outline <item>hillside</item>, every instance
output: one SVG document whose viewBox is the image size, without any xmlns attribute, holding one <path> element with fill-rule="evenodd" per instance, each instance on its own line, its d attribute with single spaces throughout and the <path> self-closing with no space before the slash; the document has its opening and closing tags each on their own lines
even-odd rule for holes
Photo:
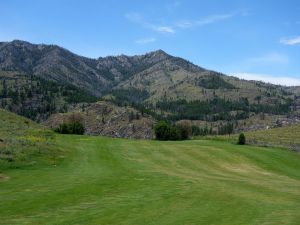
<svg viewBox="0 0 300 225">
<path fill-rule="evenodd" d="M 58 163 L 62 153 L 55 144 L 55 138 L 54 133 L 42 126 L 28 119 L 6 111 L 1 109 L 0 110 L 0 172 L 8 168 L 20 168 L 26 166 L 32 166 L 36 164 L 43 165 L 54 164 Z"/>
<path fill-rule="evenodd" d="M 206 141 L 163 142 L 151 141 L 141 141 L 70 135 L 56 135 L 57 145 L 67 153 L 65 160 L 56 166 L 35 166 L 18 170 L 4 170 L 0 182 L 0 195 L 1 201 L 0 210 L 1 224 L 126 224 L 130 225 L 139 224 L 179 224 L 210 224 L 221 225 L 244 224 L 295 225 L 299 223 L 300 195 L 300 158 L 298 154 L 278 149 L 233 145 L 229 143 Z"/>
<path fill-rule="evenodd" d="M 109 102 L 100 101 L 96 103 L 84 104 L 78 105 L 71 110 L 67 113 L 52 114 L 49 119 L 44 122 L 45 125 L 53 129 L 57 127 L 64 122 L 67 122 L 73 118 L 71 117 L 75 117 L 85 126 L 85 134 L 127 138 L 152 139 L 154 136 L 153 129 L 155 121 L 152 117 L 144 113 L 142 113 L 131 107 L 119 107 Z"/>
<path fill-rule="evenodd" d="M 224 123 L 238 124 L 234 128 L 239 131 L 244 120 L 255 118 L 259 115 L 264 114 L 274 117 L 283 118 L 300 118 L 300 96 L 299 87 L 287 87 L 252 81 L 246 81 L 217 72 L 203 68 L 181 58 L 172 56 L 161 50 L 150 52 L 143 55 L 128 56 L 124 55 L 101 57 L 97 59 L 92 59 L 79 56 L 65 49 L 55 45 L 34 44 L 17 40 L 10 42 L 0 42 L 0 106 L 4 108 L 37 121 L 45 121 L 53 114 L 69 112 L 77 103 L 92 103 L 98 101 L 99 97 L 112 102 L 121 107 L 129 105 L 142 113 L 146 112 L 157 119 L 162 119 L 174 122 L 188 119 L 200 124 L 208 122 L 217 130 L 219 124 Z M 266 124 L 266 127 L 273 124 Z"/>
<path fill-rule="evenodd" d="M 277 146 L 281 146 L 286 147 L 292 150 L 295 150 L 300 152 L 300 124 L 297 124 L 288 126 L 282 127 L 280 127 L 272 129 L 255 131 L 256 132 L 247 132 L 246 134 L 248 138 L 248 142 L 252 144 L 266 145 Z"/>
<path fill-rule="evenodd" d="M 89 90 L 93 93 L 99 95 L 102 88 L 107 85 L 105 78 L 99 75 L 99 71 L 97 68 L 97 64 L 96 60 L 86 58 L 76 55 L 65 49 L 55 45 L 46 45 L 42 44 L 36 45 L 23 41 L 16 40 L 11 42 L 0 42 L 0 69 L 3 71 L 16 71 L 21 72 L 27 75 L 35 75 L 50 80 L 57 81 L 61 83 L 72 84 L 78 87 Z"/>
<path fill-rule="evenodd" d="M 244 132 L 246 137 L 247 143 L 251 145 L 265 146 L 274 147 L 281 147 L 300 152 L 300 123 L 286 125 L 285 126 L 268 129 L 264 129 L 255 131 Z M 198 137 L 196 138 L 211 140 L 217 140 L 228 141 L 232 143 L 236 143 L 238 139 L 238 134 L 230 135 L 231 136 L 225 135 L 212 136 L 202 137 Z"/>
<path fill-rule="evenodd" d="M 160 100 L 164 97 L 169 100 L 184 99 L 188 101 L 193 100 L 203 100 L 210 99 L 216 96 L 232 100 L 237 100 L 240 98 L 248 98 L 249 102 L 273 103 L 280 96 L 290 96 L 293 94 L 286 92 L 287 88 L 260 82 L 248 81 L 242 80 L 202 68 L 191 63 L 181 58 L 172 56 L 161 50 L 148 53 L 144 55 L 130 56 L 125 55 L 102 57 L 95 59 L 85 58 L 72 53 L 65 49 L 58 46 L 41 44 L 37 45 L 22 41 L 4 42 L 0 43 L 0 71 L 17 71 L 25 74 L 39 76 L 44 78 L 74 85 L 87 90 L 95 94 L 100 95 L 106 92 L 110 92 L 110 88 L 119 89 L 126 89 L 135 88 L 141 90 L 145 90 L 150 96 L 146 99 L 156 102 Z M 296 90 L 288 88 L 290 91 Z M 258 96 L 262 97 L 254 99 Z"/>
<path fill-rule="evenodd" d="M 51 114 L 61 112 L 67 112 L 71 105 L 80 102 L 94 102 L 98 99 L 88 92 L 69 84 L 61 83 L 35 76 L 28 76 L 22 73 L 16 72 L 0 71 L 0 106 L 5 109 L 27 117 L 38 122 L 47 119 Z"/>
</svg>

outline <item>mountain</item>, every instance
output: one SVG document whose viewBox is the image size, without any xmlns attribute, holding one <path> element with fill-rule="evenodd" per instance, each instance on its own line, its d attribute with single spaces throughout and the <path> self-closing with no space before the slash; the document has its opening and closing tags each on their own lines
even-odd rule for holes
<svg viewBox="0 0 300 225">
<path fill-rule="evenodd" d="M 115 57 L 110 56 L 102 58 L 94 59 L 79 56 L 65 49 L 55 45 L 33 44 L 24 41 L 17 40 L 10 42 L 0 42 L 0 71 L 17 71 L 29 75 L 34 75 L 46 79 L 70 84 L 89 91 L 93 94 L 99 96 L 116 84 L 158 63 L 166 60 L 171 57 L 161 50 L 140 56 L 133 56 L 131 57 L 123 55 Z M 198 68 L 195 66 L 191 66 L 191 68 Z"/>
<path fill-rule="evenodd" d="M 259 90 L 262 86 L 266 89 L 274 87 L 273 85 L 262 85 L 262 83 L 245 81 L 199 67 L 183 59 L 169 55 L 161 50 L 148 53 L 144 55 L 134 56 L 124 56 L 126 55 L 102 57 L 94 59 L 79 56 L 65 49 L 55 45 L 33 44 L 23 41 L 16 40 L 11 42 L 0 42 L 0 71 L 17 71 L 25 74 L 34 75 L 47 79 L 71 84 L 84 89 L 98 96 L 102 95 L 113 87 L 115 89 L 119 89 L 132 87 L 146 90 L 151 93 L 152 99 L 159 99 L 168 91 L 168 98 L 177 98 L 184 97 L 188 100 L 197 99 L 205 99 L 210 98 L 214 89 L 217 95 L 221 94 L 227 98 L 249 97 L 250 91 L 252 95 L 259 94 Z M 236 89 L 244 89 L 237 95 L 231 93 L 236 93 Z M 202 89 L 206 89 L 208 93 L 204 94 Z"/>
<path fill-rule="evenodd" d="M 81 102 L 94 102 L 98 99 L 90 93 L 73 85 L 63 82 L 57 82 L 32 75 L 28 75 L 21 72 L 9 71 L 0 71 L 0 106 L 5 109 L 12 111 L 36 121 L 42 121 L 48 118 L 51 114 L 59 112 L 66 112 L 71 105 Z"/>
<path fill-rule="evenodd" d="M 161 50 L 154 51 L 143 55 L 128 56 L 124 55 L 102 57 L 95 59 L 88 58 L 77 55 L 65 49 L 55 45 L 33 44 L 24 41 L 17 40 L 10 42 L 0 42 L 0 106 L 9 110 L 28 117 L 37 121 L 43 121 L 53 114 L 67 112 L 79 103 L 86 102 L 93 103 L 101 99 L 115 103 L 119 107 L 130 106 L 157 119 L 163 119 L 174 121 L 185 119 L 203 122 L 208 122 L 218 127 L 225 123 L 242 123 L 246 120 L 259 115 L 261 118 L 278 116 L 295 117 L 300 115 L 300 88 L 279 86 L 256 81 L 246 81 L 217 72 L 205 69 L 181 58 L 172 56 Z"/>
<path fill-rule="evenodd" d="M 96 95 L 100 95 L 104 88 L 108 86 L 109 83 L 100 68 L 97 68 L 97 60 L 87 58 L 76 55 L 65 49 L 54 45 L 46 45 L 42 44 L 38 45 L 31 44 L 27 42 L 17 40 L 10 42 L 4 42 L 0 43 L 0 70 L 5 71 L 15 71 L 22 72 L 25 74 L 38 76 L 45 79 L 72 84 L 78 87 L 89 90 L 92 93 Z"/>
</svg>

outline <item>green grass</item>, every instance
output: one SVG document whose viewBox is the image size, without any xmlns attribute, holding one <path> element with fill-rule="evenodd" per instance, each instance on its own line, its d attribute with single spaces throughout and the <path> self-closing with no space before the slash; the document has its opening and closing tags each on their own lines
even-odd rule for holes
<svg viewBox="0 0 300 225">
<path fill-rule="evenodd" d="M 42 165 L 43 164 L 55 164 L 63 156 L 63 152 L 55 144 L 54 132 L 48 130 L 42 126 L 28 119 L 10 112 L 0 109 L 0 171 L 9 168 L 16 168 L 35 165 L 36 164 Z"/>
<path fill-rule="evenodd" d="M 282 147 L 287 148 L 291 150 L 300 151 L 300 123 L 292 125 L 265 130 L 262 130 L 247 132 L 244 133 L 246 137 L 246 141 L 248 144 L 264 146 Z M 200 139 L 212 140 L 216 140 L 227 141 L 232 143 L 236 143 L 238 139 L 238 134 L 229 136 L 227 135 L 210 136 L 204 137 L 196 137 Z"/>
<path fill-rule="evenodd" d="M 268 143 L 280 146 L 284 146 L 293 148 L 298 146 L 298 147 L 300 151 L 300 124 L 294 124 L 296 125 L 292 125 L 266 130 L 262 130 L 254 132 L 247 132 L 246 135 L 247 135 L 249 140 L 255 143 L 255 142 L 262 143 Z"/>
<path fill-rule="evenodd" d="M 140 141 L 97 137 L 62 135 L 57 135 L 55 139 L 57 148 L 64 149 L 65 158 L 55 165 L 49 164 L 43 164 L 3 170 L 0 185 L 0 224 L 115 224 L 119 225 L 126 224 L 152 225 L 213 224 L 243 225 L 300 224 L 300 155 L 295 153 L 280 149 L 233 145 L 229 143 L 204 140 L 174 142 Z"/>
</svg>

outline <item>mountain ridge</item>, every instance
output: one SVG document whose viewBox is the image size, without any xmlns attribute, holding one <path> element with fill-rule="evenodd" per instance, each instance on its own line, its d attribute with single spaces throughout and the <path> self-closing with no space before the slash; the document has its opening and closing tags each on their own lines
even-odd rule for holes
<svg viewBox="0 0 300 225">
<path fill-rule="evenodd" d="M 170 55 L 161 49 L 144 54 L 131 56 L 123 55 L 92 58 L 80 56 L 66 49 L 56 45 L 34 44 L 24 41 L 17 40 L 10 42 L 0 42 L 0 102 L 2 107 L 26 116 L 37 121 L 46 120 L 51 114 L 67 112 L 75 104 L 82 102 L 95 102 L 100 98 L 113 102 L 119 106 L 130 106 L 149 113 L 156 118 L 174 121 L 183 119 L 200 120 L 211 122 L 222 121 L 226 123 L 243 119 L 249 118 L 260 113 L 289 116 L 300 115 L 300 90 L 296 87 L 287 87 L 265 83 L 260 81 L 248 81 L 203 68 L 182 58 Z"/>
<path fill-rule="evenodd" d="M 32 58 L 40 57 L 43 58 L 42 54 L 46 52 L 53 54 L 53 58 L 58 55 L 66 57 L 69 55 L 73 57 L 77 57 L 87 64 L 92 66 L 100 70 L 103 69 L 101 66 L 106 66 L 106 69 L 110 69 L 115 66 L 114 62 L 119 62 L 123 67 L 130 66 L 134 66 L 134 63 L 148 63 L 148 66 L 161 62 L 165 60 L 170 60 L 174 63 L 180 63 L 184 62 L 186 64 L 186 68 L 193 70 L 197 70 L 201 72 L 205 71 L 216 72 L 214 70 L 206 69 L 200 66 L 180 57 L 173 56 L 161 49 L 156 50 L 143 54 L 127 55 L 123 54 L 117 55 L 110 55 L 102 57 L 93 58 L 79 55 L 63 47 L 59 46 L 55 44 L 33 44 L 27 41 L 19 40 L 17 39 L 12 41 L 0 42 L 0 70 L 16 70 L 29 73 L 37 73 L 41 72 L 38 67 L 34 70 L 30 70 L 22 68 L 10 68 L 9 65 L 5 65 L 5 60 L 11 61 L 12 54 L 7 55 L 8 59 L 4 59 L 3 54 L 4 47 L 14 48 L 12 47 L 20 48 L 31 51 L 36 50 L 40 51 L 40 54 Z M 24 63 L 30 64 L 34 67 L 39 66 L 37 65 L 44 62 L 40 60 L 32 60 L 36 62 L 31 64 L 28 60 Z M 249 81 L 247 80 L 238 78 L 234 76 L 228 75 L 221 73 L 225 76 L 236 78 L 243 81 Z M 274 84 L 254 80 L 250 80 L 253 82 L 261 82 L 267 84 L 273 85 Z M 289 87 L 298 87 L 296 86 L 286 86 Z M 30 60 L 30 57 L 26 58 Z M 52 63 L 49 61 L 46 63 Z M 55 62 L 59 64 L 59 61 Z M 10 62 L 16 64 L 16 62 Z M 113 71 L 111 75 L 114 75 Z M 283 86 L 281 85 L 275 85 L 278 86 Z M 130 63 L 131 65 L 127 64 Z"/>
</svg>

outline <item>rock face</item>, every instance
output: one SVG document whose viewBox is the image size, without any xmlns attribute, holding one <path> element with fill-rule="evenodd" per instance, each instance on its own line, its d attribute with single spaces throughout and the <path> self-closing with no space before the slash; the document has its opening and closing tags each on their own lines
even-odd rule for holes
<svg viewBox="0 0 300 225">
<path fill-rule="evenodd" d="M 76 117 L 76 119 L 81 121 L 85 128 L 85 134 L 92 135 L 97 135 L 115 137 L 129 138 L 144 139 L 152 139 L 154 134 L 153 133 L 153 128 L 155 121 L 152 117 L 146 114 L 142 114 L 136 110 L 130 107 L 119 107 L 111 103 L 102 101 L 100 102 L 94 103 L 87 106 L 81 105 L 77 105 L 71 112 L 67 113 L 61 113 L 52 115 L 44 124 L 51 128 L 57 128 L 61 123 L 70 121 L 72 118 Z"/>
</svg>

